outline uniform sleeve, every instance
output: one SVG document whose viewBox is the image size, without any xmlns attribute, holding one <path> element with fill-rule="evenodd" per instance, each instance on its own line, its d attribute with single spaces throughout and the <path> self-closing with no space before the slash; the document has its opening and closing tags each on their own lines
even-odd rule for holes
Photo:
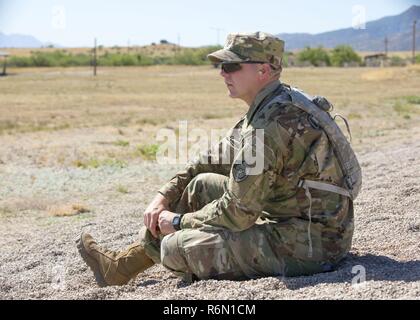
<svg viewBox="0 0 420 320">
<path fill-rule="evenodd" d="M 197 211 L 184 214 L 181 221 L 181 228 L 202 228 L 207 225 L 215 227 L 222 227 L 236 232 L 245 230 L 252 226 L 261 214 L 265 202 L 271 193 L 274 182 L 275 172 L 282 169 L 282 157 L 276 154 L 276 149 L 272 139 L 266 134 L 263 141 L 259 145 L 254 143 L 245 145 L 239 153 L 240 157 L 235 159 L 235 163 L 231 166 L 228 188 L 221 198 L 213 201 Z M 250 148 L 257 152 L 256 162 L 250 165 L 244 160 L 238 161 L 239 158 L 246 159 L 250 151 Z"/>
<path fill-rule="evenodd" d="M 216 173 L 228 176 L 230 171 L 231 165 L 234 159 L 233 157 L 234 151 L 233 149 L 232 138 L 235 134 L 235 129 L 243 122 L 242 118 L 227 134 L 223 139 L 212 148 L 206 152 L 198 155 L 194 161 L 188 163 L 183 170 L 177 172 L 175 176 L 161 188 L 157 191 L 160 193 L 171 203 L 178 201 L 189 182 L 196 176 L 201 173 L 207 173 L 209 172 Z"/>
</svg>

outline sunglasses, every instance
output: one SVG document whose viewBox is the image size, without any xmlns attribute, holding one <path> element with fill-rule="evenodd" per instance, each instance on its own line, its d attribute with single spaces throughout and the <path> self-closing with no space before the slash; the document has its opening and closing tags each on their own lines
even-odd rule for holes
<svg viewBox="0 0 420 320">
<path fill-rule="evenodd" d="M 231 73 L 241 70 L 242 68 L 241 64 L 262 64 L 267 62 L 255 61 L 245 61 L 247 62 L 233 63 L 223 63 L 221 64 L 221 68 L 223 71 L 224 72 L 228 74 Z"/>
</svg>

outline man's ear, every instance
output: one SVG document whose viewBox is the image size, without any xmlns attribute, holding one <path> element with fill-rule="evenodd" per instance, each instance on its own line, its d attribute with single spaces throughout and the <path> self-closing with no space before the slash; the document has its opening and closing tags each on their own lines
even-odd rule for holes
<svg viewBox="0 0 420 320">
<path fill-rule="evenodd" d="M 263 64 L 259 70 L 258 73 L 261 78 L 265 78 L 265 77 L 269 76 L 270 72 L 270 68 L 271 69 L 269 65 L 267 64 Z"/>
</svg>

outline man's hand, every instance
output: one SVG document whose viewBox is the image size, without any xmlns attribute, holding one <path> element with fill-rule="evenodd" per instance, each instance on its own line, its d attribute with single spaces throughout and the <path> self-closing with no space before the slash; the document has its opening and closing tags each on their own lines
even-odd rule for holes
<svg viewBox="0 0 420 320">
<path fill-rule="evenodd" d="M 160 213 L 159 218 L 159 226 L 160 232 L 164 235 L 170 234 L 176 232 L 172 224 L 173 218 L 178 214 L 165 210 Z"/>
<path fill-rule="evenodd" d="M 157 231 L 158 223 L 158 219 L 161 212 L 169 209 L 169 205 L 168 201 L 164 196 L 159 193 L 158 193 L 146 209 L 144 213 L 144 224 L 156 239 L 158 236 L 158 229 Z"/>
</svg>

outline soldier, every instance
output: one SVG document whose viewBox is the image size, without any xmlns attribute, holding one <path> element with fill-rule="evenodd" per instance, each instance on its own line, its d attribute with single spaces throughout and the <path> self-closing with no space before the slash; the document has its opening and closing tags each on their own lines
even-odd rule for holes
<svg viewBox="0 0 420 320">
<path fill-rule="evenodd" d="M 313 101 L 292 88 L 280 82 L 284 45 L 283 41 L 266 32 L 232 34 L 228 36 L 225 47 L 209 55 L 211 62 L 221 64 L 221 74 L 231 97 L 245 101 L 250 109 L 231 130 L 216 149 L 200 155 L 195 161 L 189 163 L 161 188 L 144 213 L 144 227 L 140 230 L 140 240 L 120 252 L 109 251 L 99 247 L 90 235 L 83 233 L 78 241 L 79 252 L 93 271 L 99 285 L 122 285 L 152 265 L 159 263 L 186 281 L 201 279 L 247 279 L 266 276 L 290 276 L 309 275 L 333 270 L 350 250 L 353 232 L 353 199 L 351 179 L 346 175 L 339 158 L 344 162 L 340 147 L 334 149 L 335 138 L 327 134 L 318 118 L 303 110 L 303 105 L 313 107 Z M 242 157 L 251 151 L 258 153 L 264 161 L 258 171 Z M 218 153 L 226 158 L 236 152 L 232 161 L 212 161 Z M 328 110 L 328 101 L 319 98 L 319 109 Z M 256 129 L 264 130 L 263 139 L 258 139 L 255 134 Z M 247 137 L 248 143 L 237 145 Z M 236 140 L 234 131 L 240 135 Z"/>
</svg>

